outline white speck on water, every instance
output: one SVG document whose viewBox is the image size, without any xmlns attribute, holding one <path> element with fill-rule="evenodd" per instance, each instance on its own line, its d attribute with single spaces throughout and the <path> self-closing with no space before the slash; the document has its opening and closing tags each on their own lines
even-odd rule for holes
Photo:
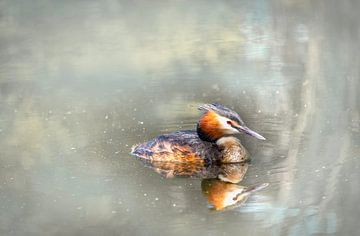
<svg viewBox="0 0 360 236">
<path fill-rule="evenodd" d="M 261 113 L 261 110 L 258 110 L 258 113 Z"/>
<path fill-rule="evenodd" d="M 115 214 L 118 212 L 114 210 L 110 213 Z"/>
<path fill-rule="evenodd" d="M 69 178 L 73 179 L 76 179 L 76 176 L 72 176 Z"/>
<path fill-rule="evenodd" d="M 241 92 L 244 94 L 246 94 L 246 91 L 244 90 Z"/>
<path fill-rule="evenodd" d="M 71 150 L 76 150 L 76 147 L 71 147 Z"/>
<path fill-rule="evenodd" d="M 212 84 L 212 89 L 217 91 L 221 90 L 220 89 L 218 84 L 214 84 L 213 86 Z"/>
<path fill-rule="evenodd" d="M 279 90 L 276 90 L 276 94 L 279 94 L 280 93 Z"/>
<path fill-rule="evenodd" d="M 142 194 L 146 197 L 147 195 L 147 193 Z"/>
<path fill-rule="evenodd" d="M 81 206 L 77 207 L 77 210 L 82 210 L 82 208 L 84 207 Z"/>
<path fill-rule="evenodd" d="M 171 205 L 174 207 L 176 207 L 176 204 L 174 203 Z"/>
<path fill-rule="evenodd" d="M 108 115 L 105 115 L 105 116 L 106 121 L 109 117 Z"/>
<path fill-rule="evenodd" d="M 322 166 L 322 169 L 326 169 L 326 166 Z"/>
<path fill-rule="evenodd" d="M 319 172 L 321 170 L 317 169 L 316 168 L 315 172 Z"/>
<path fill-rule="evenodd" d="M 127 208 L 126 211 L 127 212 L 129 212 L 131 210 Z"/>
<path fill-rule="evenodd" d="M 139 121 L 139 124 L 144 124 L 144 122 L 143 121 Z"/>
<path fill-rule="evenodd" d="M 49 110 L 48 113 L 51 114 L 52 114 L 52 110 Z"/>
<path fill-rule="evenodd" d="M 256 179 L 258 176 L 259 175 L 255 175 Z"/>
<path fill-rule="evenodd" d="M 160 199 L 157 197 L 156 196 L 155 201 L 158 201 Z"/>
<path fill-rule="evenodd" d="M 308 107 L 307 106 L 307 104 L 304 104 L 304 108 Z"/>
<path fill-rule="evenodd" d="M 68 111 L 65 113 L 71 115 L 73 113 L 70 111 Z"/>
<path fill-rule="evenodd" d="M 323 196 L 322 199 L 326 199 L 326 196 Z"/>
</svg>

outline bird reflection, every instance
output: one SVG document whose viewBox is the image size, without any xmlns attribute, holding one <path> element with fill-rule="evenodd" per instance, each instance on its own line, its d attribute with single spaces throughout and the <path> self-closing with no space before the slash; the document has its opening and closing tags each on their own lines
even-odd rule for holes
<svg viewBox="0 0 360 236">
<path fill-rule="evenodd" d="M 243 178 L 248 168 L 248 163 L 239 163 L 219 164 L 205 165 L 199 162 L 184 163 L 176 162 L 163 162 L 149 161 L 140 159 L 145 165 L 145 166 L 150 168 L 162 176 L 166 178 L 181 177 L 200 178 L 204 179 L 213 178 L 218 178 L 222 180 L 227 182 L 236 183 L 240 182 Z"/>
<path fill-rule="evenodd" d="M 203 179 L 201 185 L 202 191 L 204 195 L 213 209 L 218 210 L 232 209 L 242 205 L 248 198 L 250 194 L 254 192 L 263 189 L 269 185 L 266 183 L 257 185 L 249 187 L 242 186 L 227 182 L 217 179 Z"/>
<path fill-rule="evenodd" d="M 269 184 L 261 184 L 249 187 L 243 186 L 237 184 L 243 179 L 248 169 L 248 163 L 238 163 L 218 164 L 206 165 L 196 162 L 190 163 L 162 162 L 148 161 L 140 159 L 144 164 L 147 167 L 153 170 L 165 178 L 183 177 L 196 178 L 202 178 L 201 186 L 202 192 L 212 209 L 217 210 L 221 210 L 232 209 L 242 205 L 247 200 L 251 193 L 265 188 Z"/>
</svg>

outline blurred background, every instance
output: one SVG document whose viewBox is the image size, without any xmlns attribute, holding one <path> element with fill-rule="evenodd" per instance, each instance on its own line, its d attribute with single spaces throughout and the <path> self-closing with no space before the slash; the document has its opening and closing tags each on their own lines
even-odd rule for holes
<svg viewBox="0 0 360 236">
<path fill-rule="evenodd" d="M 147 1 L 143 0 L 129 1 L 42 1 L 0 0 L 0 235 L 223 235 L 357 235 L 359 213 L 360 95 L 360 1 L 295 1 L 291 0 L 217 1 Z M 165 179 L 129 155 L 130 147 L 160 134 L 182 129 L 194 129 L 199 116 L 197 105 L 210 102 L 219 102 L 239 112 L 247 125 L 267 138 L 264 142 L 242 135 L 238 136 L 252 155 L 252 161 L 242 185 L 269 182 L 269 187 L 251 196 L 242 207 L 222 212 L 213 212 L 208 209 L 206 199 L 201 194 L 201 180 L 183 178 Z"/>
</svg>

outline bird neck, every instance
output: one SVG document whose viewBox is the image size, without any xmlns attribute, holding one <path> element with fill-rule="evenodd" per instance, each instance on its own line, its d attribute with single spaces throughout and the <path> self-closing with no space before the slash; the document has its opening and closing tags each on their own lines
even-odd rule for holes
<svg viewBox="0 0 360 236">
<path fill-rule="evenodd" d="M 214 112 L 213 111 L 209 111 L 202 115 L 197 125 L 197 132 L 199 136 L 203 141 L 214 142 L 215 142 L 220 138 L 224 136 L 223 132 L 219 127 L 218 115 Z"/>
</svg>

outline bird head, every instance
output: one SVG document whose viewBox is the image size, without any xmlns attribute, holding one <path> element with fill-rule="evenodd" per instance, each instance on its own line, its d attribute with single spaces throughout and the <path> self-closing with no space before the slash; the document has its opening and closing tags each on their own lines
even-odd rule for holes
<svg viewBox="0 0 360 236">
<path fill-rule="evenodd" d="M 198 123 L 197 129 L 199 136 L 202 140 L 207 141 L 214 142 L 220 138 L 227 135 L 231 135 L 240 133 L 244 133 L 262 140 L 265 140 L 265 138 L 259 134 L 252 130 L 247 127 L 241 118 L 238 113 L 220 104 L 216 103 L 206 104 L 200 106 L 199 109 L 204 112 L 200 119 Z"/>
</svg>

